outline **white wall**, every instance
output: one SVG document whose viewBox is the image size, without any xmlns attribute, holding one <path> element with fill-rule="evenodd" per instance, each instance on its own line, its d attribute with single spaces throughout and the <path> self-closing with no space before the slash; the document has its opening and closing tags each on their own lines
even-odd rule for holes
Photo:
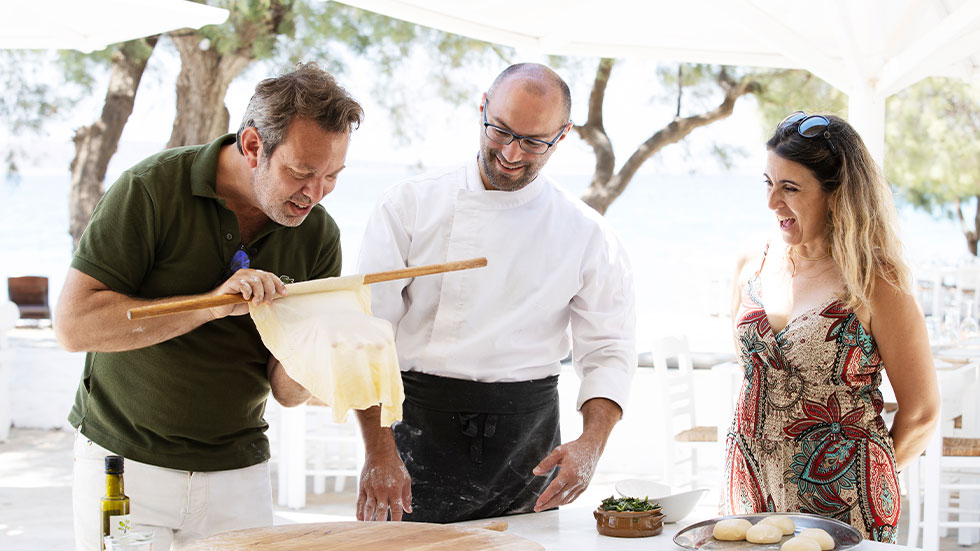
<svg viewBox="0 0 980 551">
<path fill-rule="evenodd" d="M 0 423 L 3 422 L 3 408 L 6 401 L 10 423 L 17 428 L 56 429 L 73 430 L 67 420 L 84 364 L 85 353 L 68 353 L 57 345 L 52 330 L 48 328 L 18 328 L 6 332 L 6 346 L 0 349 Z M 4 397 L 3 378 L 7 379 L 7 391 Z"/>
</svg>

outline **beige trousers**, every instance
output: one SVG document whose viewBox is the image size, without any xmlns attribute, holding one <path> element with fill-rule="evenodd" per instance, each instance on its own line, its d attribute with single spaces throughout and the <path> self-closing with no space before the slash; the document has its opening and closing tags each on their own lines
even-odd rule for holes
<svg viewBox="0 0 980 551">
<path fill-rule="evenodd" d="M 124 467 L 124 490 L 131 503 L 132 530 L 150 530 L 154 532 L 153 551 L 178 550 L 193 541 L 218 533 L 234 530 L 273 525 L 270 471 L 268 461 L 242 469 L 210 472 L 188 472 L 153 466 L 126 459 Z M 72 488 L 75 546 L 78 551 L 100 551 L 101 524 L 100 501 L 105 493 L 104 457 L 113 453 L 90 441 L 76 431 L 74 451 L 73 484 Z"/>
</svg>

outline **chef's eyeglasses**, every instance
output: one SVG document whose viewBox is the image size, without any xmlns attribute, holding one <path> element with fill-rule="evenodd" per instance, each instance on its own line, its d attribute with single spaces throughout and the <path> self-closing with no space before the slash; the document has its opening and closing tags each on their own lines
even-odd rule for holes
<svg viewBox="0 0 980 551">
<path fill-rule="evenodd" d="M 533 154 L 540 155 L 546 153 L 558 140 L 565 133 L 565 128 L 564 124 L 558 135 L 551 141 L 546 141 L 530 137 L 518 135 L 488 122 L 487 115 L 487 111 L 488 99 L 485 99 L 483 111 L 483 122 L 485 129 L 485 133 L 490 140 L 501 145 L 508 145 L 516 139 L 521 149 L 526 152 Z"/>
<path fill-rule="evenodd" d="M 808 115 L 803 111 L 795 111 L 786 117 L 777 127 L 781 129 L 786 126 L 797 124 L 797 131 L 800 136 L 807 138 L 823 137 L 834 155 L 838 154 L 837 148 L 831 139 L 831 134 L 829 131 L 830 120 L 825 117 L 820 115 Z"/>
</svg>

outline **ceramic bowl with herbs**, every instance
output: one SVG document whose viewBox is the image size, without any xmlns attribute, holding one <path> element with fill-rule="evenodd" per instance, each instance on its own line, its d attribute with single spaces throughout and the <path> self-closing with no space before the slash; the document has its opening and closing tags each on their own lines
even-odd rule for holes
<svg viewBox="0 0 980 551">
<path fill-rule="evenodd" d="M 594 512 L 598 532 L 603 535 L 617 537 L 645 537 L 660 534 L 663 528 L 663 516 L 659 504 L 651 502 L 645 498 L 626 497 L 616 498 L 611 496 L 603 501 Z"/>
</svg>

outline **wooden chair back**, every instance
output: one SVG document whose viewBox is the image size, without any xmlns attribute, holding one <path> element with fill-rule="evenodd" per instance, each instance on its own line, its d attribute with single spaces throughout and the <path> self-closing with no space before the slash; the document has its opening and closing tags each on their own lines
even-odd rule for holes
<svg viewBox="0 0 980 551">
<path fill-rule="evenodd" d="M 48 301 L 48 278 L 41 276 L 22 276 L 20 277 L 8 277 L 7 282 L 9 300 L 17 305 L 21 319 L 29 319 L 44 320 L 52 318 Z"/>
</svg>

